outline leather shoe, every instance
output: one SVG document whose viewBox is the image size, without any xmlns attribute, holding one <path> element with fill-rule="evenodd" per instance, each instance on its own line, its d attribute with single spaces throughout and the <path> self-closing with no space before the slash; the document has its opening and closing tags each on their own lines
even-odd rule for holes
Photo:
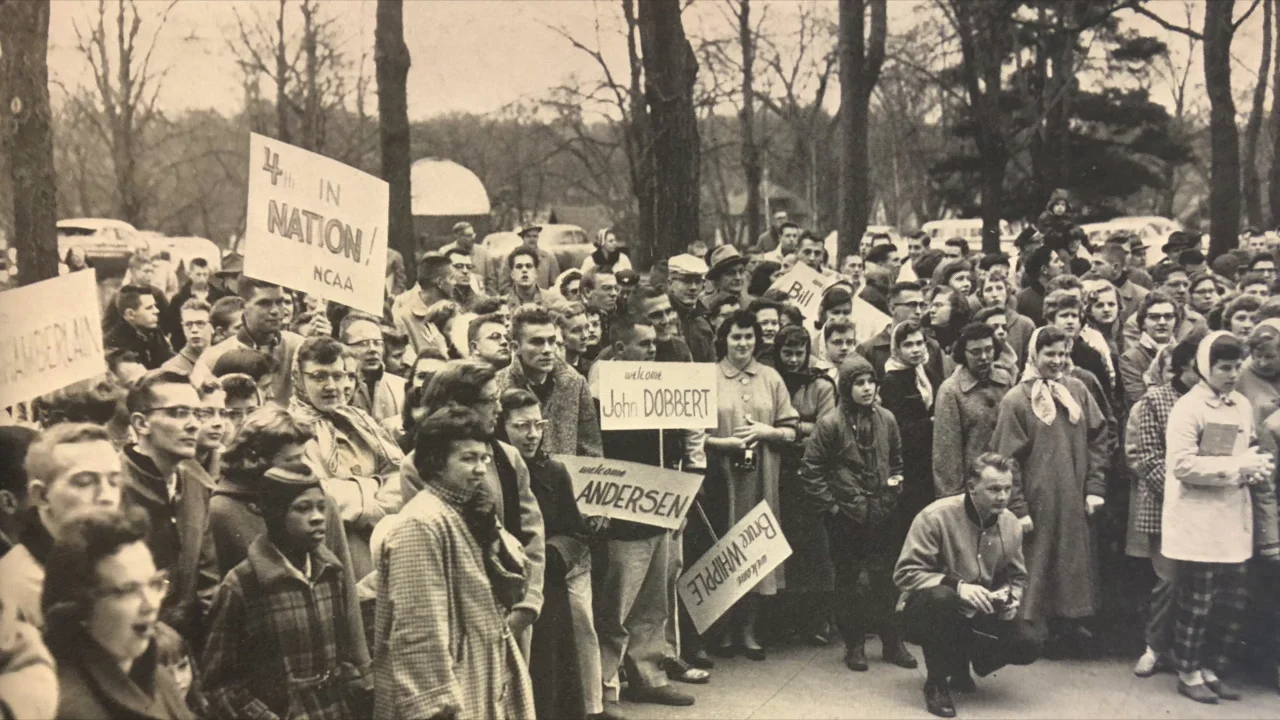
<svg viewBox="0 0 1280 720">
<path fill-rule="evenodd" d="M 1224 700 L 1233 701 L 1241 700 L 1242 696 L 1240 692 L 1226 683 L 1220 678 L 1210 681 L 1206 681 L 1205 685 L 1219 697 Z"/>
<path fill-rule="evenodd" d="M 767 656 L 765 649 L 761 647 L 751 648 L 753 647 L 742 646 L 740 649 L 741 654 L 748 659 L 757 662 L 766 660 Z"/>
<path fill-rule="evenodd" d="M 956 716 L 956 712 L 952 698 L 945 682 L 925 681 L 924 690 L 927 710 L 933 715 L 944 718 L 952 718 Z"/>
<path fill-rule="evenodd" d="M 859 643 L 851 647 L 846 648 L 844 662 L 847 668 L 852 671 L 861 672 L 868 671 L 869 667 L 864 644 Z"/>
<path fill-rule="evenodd" d="M 1177 689 L 1179 693 L 1197 702 L 1208 704 L 1214 704 L 1218 703 L 1219 698 L 1217 694 L 1203 683 L 1198 683 L 1189 685 L 1180 680 L 1177 682 Z"/>
<path fill-rule="evenodd" d="M 621 692 L 622 699 L 634 703 L 654 704 L 672 706 L 692 706 L 695 702 L 695 696 L 680 692 L 669 686 L 655 687 L 628 687 Z"/>
<path fill-rule="evenodd" d="M 705 670 L 694 668 L 680 658 L 666 657 L 660 664 L 661 669 L 665 672 L 669 680 L 677 681 L 692 684 L 707 684 L 710 679 L 710 673 Z"/>
<path fill-rule="evenodd" d="M 966 669 L 963 673 L 951 676 L 950 681 L 950 688 L 957 692 L 965 694 L 974 694 L 977 690 L 975 681 L 971 674 Z"/>
<path fill-rule="evenodd" d="M 884 642 L 884 647 L 883 658 L 885 661 L 906 669 L 916 669 L 918 665 L 917 661 L 912 655 L 901 641 L 893 641 L 891 642 Z"/>
<path fill-rule="evenodd" d="M 626 720 L 625 716 L 620 711 L 617 703 L 605 701 L 602 712 L 587 716 L 588 720 Z"/>
<path fill-rule="evenodd" d="M 714 661 L 710 658 L 705 650 L 698 650 L 683 659 L 692 667 L 705 670 L 709 670 L 715 667 Z"/>
</svg>

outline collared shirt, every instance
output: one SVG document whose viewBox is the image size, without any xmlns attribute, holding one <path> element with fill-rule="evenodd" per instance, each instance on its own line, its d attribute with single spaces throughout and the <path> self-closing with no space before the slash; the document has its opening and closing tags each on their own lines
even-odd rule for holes
<svg viewBox="0 0 1280 720">
<path fill-rule="evenodd" d="M 392 315 L 395 328 L 409 336 L 411 345 L 416 355 L 421 355 L 426 347 L 433 347 L 440 351 L 443 356 L 449 357 L 448 343 L 442 332 L 432 323 L 426 319 L 429 310 L 422 298 L 420 284 L 396 297 L 392 306 Z"/>
</svg>

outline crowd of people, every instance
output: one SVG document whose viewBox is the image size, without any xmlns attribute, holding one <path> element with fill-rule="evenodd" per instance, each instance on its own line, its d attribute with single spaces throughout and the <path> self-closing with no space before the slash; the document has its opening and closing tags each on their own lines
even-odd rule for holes
<svg viewBox="0 0 1280 720">
<path fill-rule="evenodd" d="M 1017 239 L 1017 256 L 977 252 L 966 240 L 874 237 L 836 267 L 818 236 L 776 214 L 767 233 L 745 247 L 697 242 L 637 273 L 617 232 L 604 229 L 581 267 L 562 269 L 533 224 L 518 230 L 523 244 L 498 258 L 461 222 L 449 244 L 413 259 L 413 286 L 397 253 L 388 261 L 385 313 L 374 316 L 243 275 L 239 256 L 189 263 L 179 282 L 156 282 L 157 260 L 141 249 L 102 314 L 108 374 L 36 399 L 23 421 L 0 428 L 0 662 L 0 705 L 6 718 L 622 718 L 620 702 L 694 705 L 692 689 L 711 680 L 717 656 L 767 662 L 770 646 L 842 642 L 849 671 L 869 672 L 866 637 L 877 634 L 887 666 L 914 669 L 923 653 L 926 709 L 952 718 L 955 697 L 1003 666 L 1091 651 L 1119 584 L 1142 593 L 1147 619 L 1136 675 L 1176 672 L 1176 691 L 1202 704 L 1239 699 L 1237 663 L 1246 652 L 1275 666 L 1280 554 L 1273 457 L 1280 438 L 1280 248 L 1257 232 L 1208 264 L 1197 234 L 1174 232 L 1153 265 L 1140 238 L 1119 235 L 1091 248 L 1063 202 Z M 718 407 L 707 431 L 601 430 L 601 362 L 714 363 Z M 774 512 L 793 554 L 701 634 L 677 600 L 680 574 L 763 500 Z M 697 503 L 678 530 L 581 514 L 570 473 L 556 455 L 599 456 L 704 475 Z M 774 282 L 801 263 L 830 281 L 812 317 Z"/>
</svg>

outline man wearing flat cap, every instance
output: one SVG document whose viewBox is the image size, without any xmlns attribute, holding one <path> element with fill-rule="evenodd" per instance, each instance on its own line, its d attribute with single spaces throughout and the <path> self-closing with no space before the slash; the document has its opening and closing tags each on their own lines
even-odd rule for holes
<svg viewBox="0 0 1280 720">
<path fill-rule="evenodd" d="M 715 362 L 714 336 L 706 310 L 698 300 L 708 271 L 708 266 L 702 259 L 690 254 L 680 254 L 671 258 L 668 263 L 668 276 L 667 293 L 673 308 L 678 315 L 681 333 L 689 347 L 695 362 Z"/>
</svg>

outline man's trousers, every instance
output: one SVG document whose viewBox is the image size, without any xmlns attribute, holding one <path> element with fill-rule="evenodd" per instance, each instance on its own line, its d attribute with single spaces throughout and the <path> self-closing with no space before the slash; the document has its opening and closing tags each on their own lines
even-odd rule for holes
<svg viewBox="0 0 1280 720">
<path fill-rule="evenodd" d="M 967 675 L 970 661 L 976 674 L 984 676 L 1006 665 L 1028 665 L 1039 657 L 1039 644 L 1027 624 L 1012 620 L 1004 621 L 993 615 L 978 614 L 971 618 L 965 616 L 962 611 L 964 607 L 956 590 L 940 585 L 911 593 L 899 618 L 906 638 L 922 647 L 929 679 L 942 681 L 952 677 Z"/>
</svg>

